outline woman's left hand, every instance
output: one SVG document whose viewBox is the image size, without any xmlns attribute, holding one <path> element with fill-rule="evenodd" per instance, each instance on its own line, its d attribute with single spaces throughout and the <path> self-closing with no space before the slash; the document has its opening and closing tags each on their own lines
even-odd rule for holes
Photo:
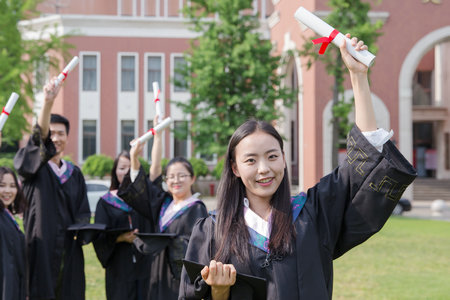
<svg viewBox="0 0 450 300">
<path fill-rule="evenodd" d="M 346 41 L 344 38 L 343 42 L 340 47 L 341 55 L 344 62 L 350 72 L 357 73 L 367 73 L 368 69 L 368 67 L 363 64 L 355 59 L 347 50 L 346 47 Z M 351 44 L 355 49 L 357 51 L 367 50 L 368 49 L 367 45 L 365 45 L 363 41 L 358 41 L 357 37 L 352 37 L 354 38 L 351 38 Z M 348 32 L 345 37 L 349 38 L 351 37 Z"/>
</svg>

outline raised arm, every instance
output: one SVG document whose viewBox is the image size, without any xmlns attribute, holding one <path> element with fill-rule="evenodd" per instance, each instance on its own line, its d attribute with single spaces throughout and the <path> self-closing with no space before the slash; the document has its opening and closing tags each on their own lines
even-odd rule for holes
<svg viewBox="0 0 450 300">
<path fill-rule="evenodd" d="M 55 99 L 59 92 L 61 85 L 55 86 L 56 77 L 54 77 L 45 85 L 43 89 L 44 95 L 44 102 L 38 117 L 38 124 L 41 130 L 41 136 L 44 141 L 48 136 L 50 124 L 50 119 L 52 107 Z"/>
<path fill-rule="evenodd" d="M 345 38 L 340 48 L 342 58 L 349 71 L 354 94 L 355 104 L 355 123 L 362 132 L 377 130 L 377 126 L 373 107 L 367 75 L 368 68 L 363 64 L 355 60 L 348 52 L 345 45 Z M 356 47 L 356 51 L 367 50 L 367 46 L 361 41 L 359 41 L 355 37 L 351 39 L 352 46 Z M 345 35 L 350 38 L 349 34 Z"/>
<path fill-rule="evenodd" d="M 153 144 L 151 158 L 152 158 L 150 170 L 149 175 L 149 179 L 153 182 L 157 177 L 161 175 L 162 171 L 162 167 L 161 163 L 162 157 L 162 132 L 157 132 L 153 138 Z M 159 116 L 157 115 L 156 115 L 154 121 L 154 126 L 155 128 L 158 123 Z"/>
</svg>

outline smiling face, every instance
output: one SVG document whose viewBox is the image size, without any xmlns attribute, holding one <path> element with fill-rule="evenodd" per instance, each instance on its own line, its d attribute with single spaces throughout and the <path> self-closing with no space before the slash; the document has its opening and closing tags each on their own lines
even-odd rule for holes
<svg viewBox="0 0 450 300">
<path fill-rule="evenodd" d="M 17 187 L 14 179 L 12 175 L 13 174 L 5 173 L 0 183 L 0 199 L 3 203 L 5 207 L 7 207 L 13 203 L 16 197 L 17 193 Z"/>
<path fill-rule="evenodd" d="M 168 167 L 166 174 L 166 181 L 169 191 L 177 202 L 179 200 L 184 200 L 192 196 L 191 188 L 195 181 L 195 176 L 191 176 L 188 170 L 183 163 L 179 162 L 175 162 Z"/>
<path fill-rule="evenodd" d="M 246 195 L 250 202 L 254 200 L 270 202 L 271 198 L 278 188 L 284 176 L 284 170 L 286 165 L 284 155 L 281 149 L 279 142 L 271 135 L 262 131 L 258 130 L 242 139 L 236 147 L 234 161 L 232 165 L 233 172 L 236 176 L 241 178 L 246 190 Z"/>
<path fill-rule="evenodd" d="M 119 184 L 121 184 L 122 183 L 125 176 L 128 172 L 130 168 L 131 164 L 130 159 L 126 158 L 128 157 L 120 156 L 118 160 L 116 171 L 117 181 L 118 179 Z"/>
<path fill-rule="evenodd" d="M 65 149 L 67 142 L 67 134 L 65 125 L 61 123 L 50 123 L 50 131 L 51 139 L 55 146 L 56 150 L 56 155 L 60 155 Z"/>
</svg>

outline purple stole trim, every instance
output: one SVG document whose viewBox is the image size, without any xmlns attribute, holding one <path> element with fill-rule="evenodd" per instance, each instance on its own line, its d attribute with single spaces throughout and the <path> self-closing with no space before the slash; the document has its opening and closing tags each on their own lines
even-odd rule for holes
<svg viewBox="0 0 450 300">
<path fill-rule="evenodd" d="M 64 160 L 66 164 L 67 167 L 64 173 L 60 176 L 54 172 L 54 173 L 59 180 L 61 184 L 64 184 L 69 179 L 72 174 L 74 169 L 74 164 L 69 161 Z M 53 169 L 52 170 L 53 172 Z"/>
<path fill-rule="evenodd" d="M 269 243 L 270 240 L 264 236 L 260 234 L 253 229 L 247 226 L 250 236 L 250 244 L 266 252 L 267 253 L 271 252 L 270 251 L 268 247 Z M 293 215 L 293 221 L 294 223 L 296 219 L 299 215 L 307 199 L 307 195 L 303 192 L 291 198 L 291 203 Z"/>
<path fill-rule="evenodd" d="M 15 219 L 12 213 L 6 208 L 4 210 L 7 216 L 14 224 L 18 231 L 21 231 L 18 223 Z"/>
<path fill-rule="evenodd" d="M 201 200 L 197 199 L 197 200 L 190 203 L 183 207 L 178 211 L 175 213 L 173 217 L 169 219 L 169 221 L 164 224 L 161 223 L 163 215 L 173 200 L 169 197 L 166 197 L 164 201 L 161 208 L 159 216 L 159 227 L 161 234 L 169 226 L 174 220 L 183 214 L 186 210 L 194 205 L 199 202 L 201 202 Z"/>
<path fill-rule="evenodd" d="M 307 199 L 307 197 L 306 193 L 302 192 L 301 193 L 291 198 L 291 204 L 293 212 L 293 224 L 299 215 Z"/>
<path fill-rule="evenodd" d="M 119 197 L 112 194 L 112 193 L 109 192 L 107 193 L 101 197 L 106 203 L 112 206 L 128 213 L 129 212 L 133 209 L 127 204 Z"/>
<path fill-rule="evenodd" d="M 269 239 L 266 237 L 260 234 L 250 227 L 247 226 L 250 236 L 250 244 L 262 250 L 267 253 L 269 253 L 269 247 L 268 249 L 269 243 Z"/>
</svg>

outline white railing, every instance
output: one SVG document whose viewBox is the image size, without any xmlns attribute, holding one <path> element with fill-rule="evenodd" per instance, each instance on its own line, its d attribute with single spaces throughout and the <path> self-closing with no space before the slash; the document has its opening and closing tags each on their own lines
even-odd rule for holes
<svg viewBox="0 0 450 300">
<path fill-rule="evenodd" d="M 186 4 L 190 7 L 190 0 L 117 0 L 117 15 L 120 16 L 159 18 L 183 18 L 182 10 Z M 267 0 L 253 0 L 253 13 L 257 13 L 259 12 L 261 19 L 265 19 L 267 14 Z"/>
</svg>

